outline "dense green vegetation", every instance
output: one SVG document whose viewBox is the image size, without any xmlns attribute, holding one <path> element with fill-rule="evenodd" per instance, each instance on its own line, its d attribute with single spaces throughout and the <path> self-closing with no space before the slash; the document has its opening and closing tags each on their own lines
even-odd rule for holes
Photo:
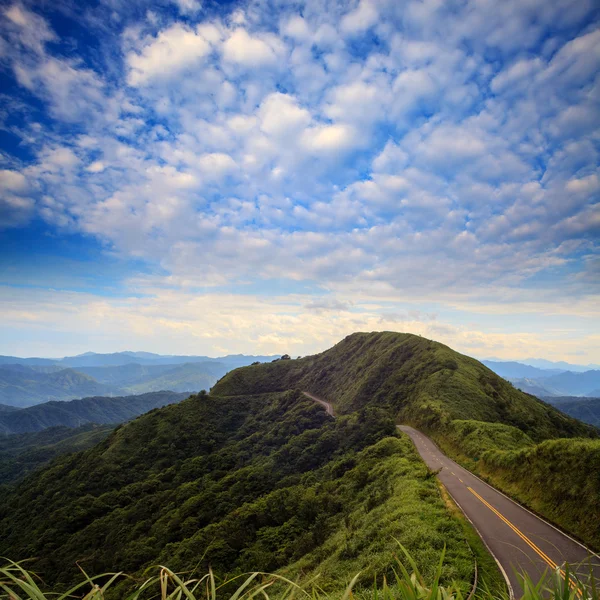
<svg viewBox="0 0 600 600">
<path fill-rule="evenodd" d="M 337 419 L 330 418 L 320 406 L 294 391 L 283 393 L 229 398 L 201 395 L 149 413 L 119 428 L 107 439 L 88 451 L 56 459 L 48 468 L 24 480 L 15 491 L 0 498 L 0 554 L 15 558 L 40 557 L 32 564 L 51 586 L 67 585 L 77 578 L 76 560 L 92 574 L 113 570 L 117 566 L 133 573 L 158 562 L 179 570 L 213 567 L 218 574 L 234 574 L 251 569 L 270 570 L 306 578 L 323 572 L 322 587 L 332 590 L 343 588 L 357 571 L 362 570 L 362 584 L 387 571 L 395 537 L 408 547 L 425 574 L 431 576 L 439 553 L 446 543 L 448 560 L 442 574 L 444 582 L 456 581 L 466 590 L 473 575 L 473 557 L 466 543 L 465 526 L 447 510 L 434 477 L 420 460 L 408 439 L 397 437 L 392 419 L 382 410 L 371 406 Z"/>
<path fill-rule="evenodd" d="M 507 424 L 518 428 L 535 441 L 557 437 L 589 436 L 594 434 L 592 429 L 534 397 L 521 392 L 475 359 L 462 355 L 439 343 L 415 335 L 384 332 L 353 334 L 322 354 L 291 361 L 281 361 L 238 369 L 227 374 L 212 388 L 215 394 L 224 396 L 242 393 L 262 393 L 297 388 L 311 392 L 331 402 L 339 413 L 348 413 L 367 405 L 385 408 L 396 418 L 429 430 L 443 430 L 455 419 L 469 419 Z"/>
<path fill-rule="evenodd" d="M 543 399 L 552 404 L 565 413 L 584 422 L 600 427 L 600 398 L 587 398 L 575 396 L 564 396 L 560 397 L 548 397 Z"/>
<path fill-rule="evenodd" d="M 568 439 L 557 439 L 512 451 L 488 451 L 483 454 L 477 465 L 477 472 L 524 503 L 574 534 L 597 550 L 600 548 L 600 440 Z"/>
<path fill-rule="evenodd" d="M 384 408 L 398 421 L 412 424 L 431 435 L 448 453 L 476 472 L 484 474 L 497 485 L 566 529 L 576 533 L 589 544 L 599 548 L 598 530 L 584 525 L 574 526 L 574 520 L 566 517 L 566 511 L 555 509 L 571 489 L 578 489 L 589 473 L 582 463 L 570 463 L 570 444 L 576 447 L 578 439 L 568 440 L 555 447 L 567 453 L 558 463 L 573 470 L 555 479 L 555 485 L 544 488 L 544 500 L 537 499 L 529 492 L 530 482 L 526 470 L 516 469 L 509 485 L 504 473 L 493 474 L 498 461 L 486 463 L 485 472 L 479 463 L 486 452 L 532 448 L 545 440 L 561 438 L 597 438 L 598 430 L 566 415 L 555 407 L 517 389 L 476 360 L 462 355 L 441 344 L 414 335 L 385 332 L 351 335 L 326 352 L 299 360 L 272 363 L 239 369 L 227 374 L 212 390 L 221 395 L 234 394 L 243 389 L 256 393 L 295 387 L 311 392 L 333 403 L 338 412 L 348 413 L 363 406 L 378 406 Z M 588 486 L 579 499 L 579 513 L 596 514 L 600 499 L 597 488 Z"/>
<path fill-rule="evenodd" d="M 0 485 L 12 483 L 22 479 L 32 471 L 41 467 L 48 463 L 57 456 L 82 450 L 92 447 L 107 437 L 114 427 L 107 425 L 102 426 L 93 424 L 89 424 L 77 428 L 61 427 L 51 427 L 40 432 L 19 434 L 0 437 Z"/>
<path fill-rule="evenodd" d="M 499 590 L 498 573 L 482 544 L 443 492 L 408 440 L 396 432 L 395 421 L 408 422 L 431 434 L 449 452 L 550 518 L 573 530 L 558 504 L 566 486 L 572 485 L 579 502 L 579 515 L 595 513 L 600 490 L 585 481 L 584 459 L 597 465 L 597 431 L 512 386 L 477 361 L 417 335 L 386 333 L 354 334 L 321 355 L 243 367 L 224 376 L 209 394 L 200 393 L 182 402 L 150 412 L 121 427 L 93 448 L 54 460 L 48 467 L 27 477 L 16 489 L 0 491 L 0 554 L 17 560 L 37 556 L 33 566 L 51 586 L 62 590 L 77 579 L 76 561 L 92 574 L 113 571 L 116 566 L 139 577 L 152 564 L 167 564 L 176 571 L 205 570 L 210 564 L 221 578 L 259 569 L 307 582 L 320 573 L 319 586 L 328 594 L 340 593 L 359 571 L 359 590 L 391 573 L 389 559 L 397 537 L 409 550 L 426 578 L 433 578 L 437 559 L 445 543 L 448 557 L 440 577 L 445 585 L 455 580 L 463 592 L 472 580 L 474 552 L 492 589 Z M 560 466 L 552 483 L 542 494 L 529 487 L 527 469 L 510 465 L 530 459 L 538 482 L 549 476 L 552 460 Z M 300 393 L 304 389 L 333 403 L 339 416 L 335 419 Z M 131 584 L 124 581 L 114 587 L 115 598 L 122 598 Z"/>
<path fill-rule="evenodd" d="M 44 403 L 24 409 L 0 415 L 0 433 L 5 434 L 22 433 L 40 431 L 46 428 L 58 426 L 77 427 L 87 423 L 106 424 L 112 424 L 124 422 L 150 410 L 180 401 L 187 397 L 189 393 L 180 393 L 165 391 L 122 397 L 91 397 L 61 402 L 56 401 Z"/>
</svg>

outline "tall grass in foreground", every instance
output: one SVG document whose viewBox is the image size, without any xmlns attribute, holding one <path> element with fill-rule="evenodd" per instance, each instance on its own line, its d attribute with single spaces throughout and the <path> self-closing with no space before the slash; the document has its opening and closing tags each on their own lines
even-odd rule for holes
<svg viewBox="0 0 600 600">
<path fill-rule="evenodd" d="M 402 547 L 408 567 L 397 557 L 393 580 L 388 582 L 385 578 L 380 586 L 375 583 L 372 589 L 352 590 L 359 576 L 355 576 L 346 588 L 335 594 L 322 592 L 316 580 L 300 585 L 279 575 L 256 572 L 218 581 L 211 570 L 203 576 L 189 579 L 160 565 L 149 570 L 157 573 L 142 581 L 136 581 L 122 573 L 111 573 L 90 577 L 82 570 L 83 582 L 63 593 L 42 591 L 40 579 L 21 564 L 9 561 L 0 570 L 0 599 L 11 600 L 103 600 L 116 583 L 129 578 L 132 583 L 131 590 L 121 600 L 250 600 L 254 598 L 265 600 L 272 598 L 280 600 L 323 600 L 331 598 L 342 600 L 361 598 L 372 600 L 469 600 L 473 597 L 479 600 L 508 600 L 508 594 L 496 596 L 483 585 L 465 597 L 457 585 L 441 586 L 440 579 L 444 558 L 443 551 L 432 581 L 426 582 L 408 552 Z M 524 592 L 520 600 L 600 600 L 593 577 L 588 586 L 573 576 L 567 566 L 563 576 L 559 571 L 545 574 L 539 581 L 535 582 L 525 575 L 522 579 Z"/>
</svg>

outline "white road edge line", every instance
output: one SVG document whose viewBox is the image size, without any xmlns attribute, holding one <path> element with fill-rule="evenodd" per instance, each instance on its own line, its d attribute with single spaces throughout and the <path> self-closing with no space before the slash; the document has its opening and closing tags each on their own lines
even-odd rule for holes
<svg viewBox="0 0 600 600">
<path fill-rule="evenodd" d="M 502 495 L 515 505 L 523 509 L 536 518 L 550 526 L 558 532 L 577 544 L 584 549 L 590 554 L 600 559 L 600 556 L 594 552 L 582 543 L 572 537 L 551 523 L 547 521 L 511 498 L 501 491 L 494 487 L 466 468 L 453 461 L 461 468 L 486 485 L 486 486 Z M 444 454 L 434 440 L 429 438 L 441 454 Z M 398 424 L 397 427 L 401 427 Z"/>
</svg>

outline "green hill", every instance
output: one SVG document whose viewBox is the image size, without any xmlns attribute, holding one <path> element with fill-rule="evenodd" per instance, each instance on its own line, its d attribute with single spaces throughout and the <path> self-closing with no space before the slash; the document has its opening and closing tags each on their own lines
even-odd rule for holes
<svg viewBox="0 0 600 600">
<path fill-rule="evenodd" d="M 355 573 L 362 570 L 362 582 L 371 586 L 373 576 L 388 572 L 397 537 L 412 552 L 425 572 L 431 575 L 444 544 L 448 550 L 444 581 L 456 580 L 467 591 L 473 576 L 473 557 L 466 542 L 468 526 L 445 506 L 434 478 L 405 437 L 398 438 L 393 422 L 382 409 L 369 407 L 336 419 L 329 417 L 322 407 L 294 392 L 228 398 L 200 395 L 149 413 L 117 429 L 110 437 L 88 451 L 60 458 L 0 498 L 0 554 L 18 559 L 39 557 L 31 566 L 54 588 L 79 578 L 76 560 L 91 574 L 117 569 L 138 573 L 150 564 L 168 564 L 175 570 L 205 569 L 209 563 L 219 576 L 254 569 L 280 571 L 291 577 L 310 578 L 319 571 L 328 590 L 342 589 Z M 476 539 L 475 551 L 484 554 Z"/>
<path fill-rule="evenodd" d="M 543 398 L 563 412 L 582 421 L 600 428 L 600 398 L 596 397 L 563 396 L 561 397 L 549 397 Z"/>
<path fill-rule="evenodd" d="M 591 457 L 600 449 L 597 429 L 568 416 L 551 405 L 517 389 L 475 359 L 462 355 L 439 343 L 415 335 L 385 332 L 353 334 L 323 353 L 298 360 L 281 361 L 239 369 L 226 374 L 211 391 L 220 395 L 237 394 L 242 389 L 255 393 L 292 388 L 308 391 L 331 402 L 339 413 L 349 413 L 364 406 L 382 406 L 396 421 L 412 424 L 431 435 L 448 454 L 495 485 L 596 548 L 600 548 L 600 519 L 591 522 L 567 517 L 569 503 L 573 503 L 573 514 L 595 514 L 600 503 L 600 489 L 585 483 L 590 474 L 580 461 L 573 463 L 570 457 L 580 438 L 593 438 L 583 447 Z M 569 437 L 554 448 L 566 455 L 554 457 L 554 485 L 545 489 L 543 494 L 532 494 L 526 469 L 516 469 L 512 478 L 508 478 L 499 458 L 484 460 L 488 453 L 501 453 L 531 448 L 531 458 L 541 462 L 535 467 L 541 474 L 546 468 L 547 453 L 536 451 L 538 442 Z M 570 489 L 582 491 L 576 499 L 571 494 Z"/>
<path fill-rule="evenodd" d="M 117 424 L 133 418 L 150 410 L 180 401 L 190 394 L 164 391 L 121 397 L 92 397 L 60 402 L 55 401 L 40 404 L 13 412 L 0 414 L 0 434 L 10 434 L 40 431 L 46 428 L 59 426 L 78 427 L 87 423 L 104 424 Z"/>
<path fill-rule="evenodd" d="M 297 360 L 280 361 L 237 369 L 224 376 L 213 388 L 213 394 L 224 396 L 242 393 L 260 393 L 297 388 L 313 393 L 331 402 L 339 413 L 344 414 L 368 405 L 386 408 L 394 418 L 430 430 L 444 431 L 455 418 L 500 423 L 516 427 L 536 441 L 551 438 L 595 435 L 592 429 L 532 396 L 521 392 L 475 359 L 460 354 L 441 344 L 415 335 L 387 332 L 353 334 L 323 353 Z"/>
<path fill-rule="evenodd" d="M 77 579 L 76 560 L 91 574 L 119 569 L 139 575 L 150 564 L 167 564 L 178 572 L 213 567 L 220 577 L 250 570 L 276 571 L 301 580 L 322 572 L 327 591 L 341 590 L 358 570 L 364 584 L 387 572 L 396 537 L 415 555 L 422 570 L 431 574 L 440 549 L 447 544 L 449 557 L 443 579 L 457 579 L 465 592 L 473 574 L 473 558 L 466 543 L 468 538 L 480 561 L 485 578 L 493 583 L 497 574 L 481 544 L 461 517 L 443 499 L 433 473 L 424 466 L 407 437 L 397 433 L 394 422 L 405 421 L 429 432 L 447 451 L 477 470 L 543 510 L 561 498 L 561 485 L 582 481 L 582 464 L 559 457 L 581 442 L 594 454 L 596 430 L 521 392 L 480 363 L 435 342 L 417 336 L 385 332 L 352 335 L 324 353 L 297 360 L 283 360 L 241 368 L 224 376 L 208 395 L 200 393 L 180 403 L 152 411 L 115 430 L 106 440 L 81 453 L 60 457 L 0 496 L 0 554 L 18 560 L 38 556 L 32 567 L 57 588 Z M 540 447 L 557 438 L 558 466 L 554 485 L 543 500 L 528 493 L 527 473 L 517 469 L 512 481 L 505 477 L 500 458 Z M 335 419 L 300 393 L 302 389 L 333 402 L 338 415 Z M 597 507 L 593 486 L 579 496 L 580 510 L 592 513 Z M 593 541 L 597 533 L 592 527 L 586 535 Z M 561 523 L 560 512 L 548 515 Z M 542 477 L 544 465 L 536 467 Z"/>
</svg>

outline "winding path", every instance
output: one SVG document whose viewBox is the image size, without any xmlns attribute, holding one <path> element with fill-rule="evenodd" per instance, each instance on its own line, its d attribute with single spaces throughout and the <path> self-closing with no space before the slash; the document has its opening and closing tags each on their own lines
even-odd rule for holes
<svg viewBox="0 0 600 600">
<path fill-rule="evenodd" d="M 581 580 L 586 581 L 592 571 L 596 580 L 600 583 L 600 557 L 575 540 L 501 493 L 443 454 L 432 440 L 412 427 L 399 425 L 398 429 L 410 437 L 428 468 L 438 472 L 437 476 L 457 504 L 475 528 L 500 568 L 508 585 L 511 598 L 522 595 L 522 587 L 518 573 L 525 572 L 535 583 L 546 570 L 562 569 L 567 562 Z M 332 404 L 308 392 L 303 392 L 306 396 L 324 406 L 329 415 L 335 416 Z"/>
<path fill-rule="evenodd" d="M 587 580 L 592 568 L 596 581 L 600 581 L 600 557 L 594 554 L 581 544 L 495 489 L 444 455 L 433 441 L 420 432 L 408 426 L 398 426 L 398 429 L 410 436 L 421 456 L 430 469 L 438 471 L 438 477 L 463 512 L 474 526 L 499 565 L 511 589 L 511 594 L 521 595 L 522 589 L 517 572 L 526 572 L 534 582 L 538 580 L 544 571 L 563 567 L 566 561 L 582 580 Z"/>
</svg>

